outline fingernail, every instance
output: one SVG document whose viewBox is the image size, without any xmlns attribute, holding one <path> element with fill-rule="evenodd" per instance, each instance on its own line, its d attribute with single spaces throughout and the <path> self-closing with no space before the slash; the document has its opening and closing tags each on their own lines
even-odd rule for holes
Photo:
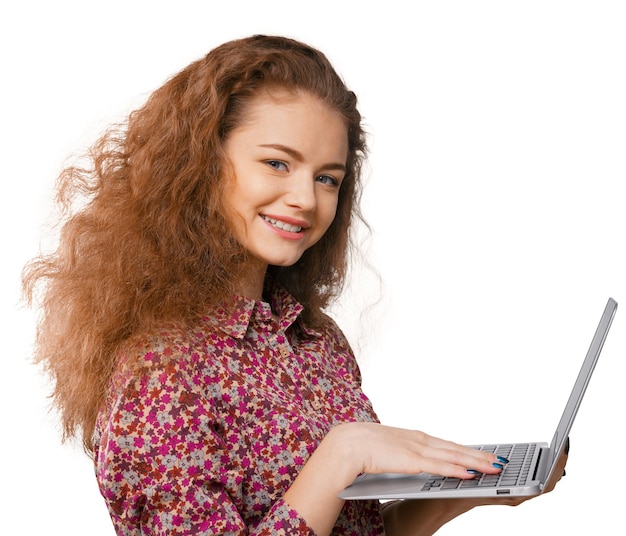
<svg viewBox="0 0 626 536">
<path fill-rule="evenodd" d="M 503 469 L 503 465 L 499 463 L 493 463 L 492 466 L 498 469 Z"/>
<path fill-rule="evenodd" d="M 501 456 L 498 456 L 497 458 L 499 462 L 503 463 L 504 464 L 508 464 L 509 462 L 510 461 L 506 458 Z"/>
<path fill-rule="evenodd" d="M 471 474 L 475 475 L 479 474 L 479 472 L 475 470 L 471 469 L 467 469 L 467 472 Z"/>
</svg>

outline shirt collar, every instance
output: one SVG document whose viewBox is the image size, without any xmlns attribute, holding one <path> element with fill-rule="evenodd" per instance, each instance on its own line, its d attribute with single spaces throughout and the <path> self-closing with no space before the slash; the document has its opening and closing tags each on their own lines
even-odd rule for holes
<svg viewBox="0 0 626 536">
<path fill-rule="evenodd" d="M 273 310 L 278 316 L 280 325 L 283 330 L 287 329 L 297 320 L 303 309 L 302 305 L 282 287 L 272 286 L 269 290 L 269 302 L 255 300 L 236 295 L 229 300 L 211 310 L 205 320 L 228 335 L 234 338 L 242 339 L 245 335 L 251 322 L 257 322 L 262 323 L 271 321 Z M 304 328 L 305 332 L 310 331 Z"/>
</svg>

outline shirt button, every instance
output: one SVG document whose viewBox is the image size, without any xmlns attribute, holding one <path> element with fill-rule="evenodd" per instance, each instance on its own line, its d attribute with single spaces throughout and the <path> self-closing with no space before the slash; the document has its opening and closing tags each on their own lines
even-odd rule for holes
<svg viewBox="0 0 626 536">
<path fill-rule="evenodd" d="M 283 358 L 287 358 L 290 356 L 290 352 L 288 348 L 284 347 L 281 347 L 280 349 L 280 353 Z"/>
<path fill-rule="evenodd" d="M 322 405 L 322 403 L 316 397 L 311 403 L 311 405 L 315 411 L 321 409 Z"/>
</svg>

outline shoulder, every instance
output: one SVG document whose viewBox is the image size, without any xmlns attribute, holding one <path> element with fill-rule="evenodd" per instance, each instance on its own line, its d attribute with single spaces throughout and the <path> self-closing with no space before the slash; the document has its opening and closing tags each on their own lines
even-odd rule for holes
<svg viewBox="0 0 626 536">
<path fill-rule="evenodd" d="M 361 372 L 355 355 L 348 338 L 334 319 L 325 313 L 314 327 L 303 327 L 303 331 L 307 336 L 318 340 L 325 353 L 332 362 L 333 367 L 340 373 L 349 375 L 360 384 L 361 378 Z"/>
<path fill-rule="evenodd" d="M 311 327 L 304 326 L 305 333 L 319 336 L 330 342 L 337 347 L 341 347 L 348 351 L 352 354 L 351 346 L 347 337 L 336 321 L 332 317 L 327 314 L 323 314 L 313 328 Z"/>
<path fill-rule="evenodd" d="M 188 325 L 176 322 L 168 322 L 160 325 L 148 331 L 139 332 L 127 339 L 117 352 L 115 361 L 116 365 L 112 380 L 112 388 L 121 388 L 141 379 L 145 380 L 154 377 L 160 377 L 163 382 L 168 377 L 180 381 L 186 378 L 191 381 L 193 370 L 196 366 L 200 355 L 206 355 L 207 340 L 212 336 L 199 322 Z"/>
</svg>

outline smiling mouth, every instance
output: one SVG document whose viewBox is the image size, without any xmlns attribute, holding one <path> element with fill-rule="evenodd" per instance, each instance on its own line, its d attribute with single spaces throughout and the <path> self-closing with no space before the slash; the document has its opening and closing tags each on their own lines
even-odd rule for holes
<svg viewBox="0 0 626 536">
<path fill-rule="evenodd" d="M 262 218 L 273 226 L 284 231 L 294 233 L 298 233 L 302 231 L 302 227 L 300 226 L 292 225 L 285 222 L 268 217 L 264 215 L 261 215 Z"/>
</svg>

